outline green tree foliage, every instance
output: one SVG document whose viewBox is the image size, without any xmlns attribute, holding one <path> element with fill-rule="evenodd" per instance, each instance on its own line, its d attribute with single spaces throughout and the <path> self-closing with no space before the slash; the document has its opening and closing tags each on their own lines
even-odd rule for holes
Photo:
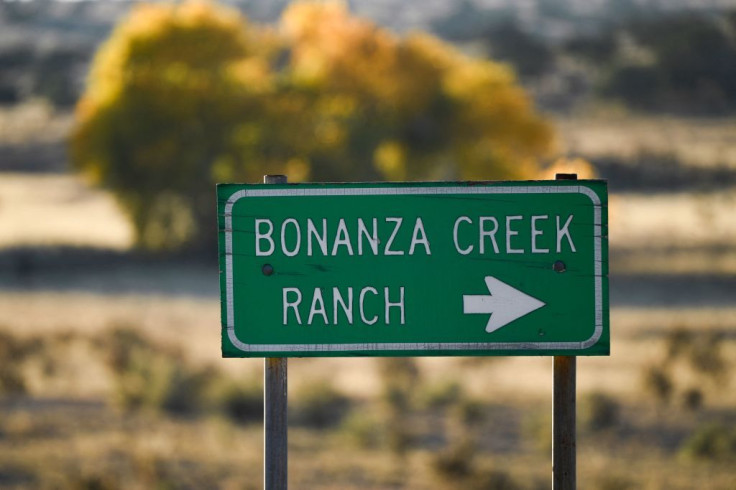
<svg viewBox="0 0 736 490">
<path fill-rule="evenodd" d="M 430 36 L 416 33 L 402 39 L 366 21 L 351 16 L 342 3 L 296 3 L 286 10 L 278 26 L 255 26 L 229 9 L 208 3 L 188 2 L 176 5 L 138 5 L 97 53 L 86 92 L 77 107 L 78 121 L 71 148 L 76 166 L 113 191 L 133 221 L 140 245 L 147 249 L 208 248 L 215 237 L 213 183 L 224 181 L 257 181 L 265 173 L 286 173 L 291 181 L 322 181 L 521 178 L 532 176 L 539 159 L 548 155 L 553 145 L 551 128 L 535 113 L 529 99 L 505 65 L 469 58 Z"/>
</svg>

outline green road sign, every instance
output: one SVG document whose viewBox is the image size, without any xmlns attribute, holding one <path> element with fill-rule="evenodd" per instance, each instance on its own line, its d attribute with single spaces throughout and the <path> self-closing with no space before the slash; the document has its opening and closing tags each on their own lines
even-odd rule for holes
<svg viewBox="0 0 736 490">
<path fill-rule="evenodd" d="M 218 198 L 222 312 L 222 348 L 224 357 L 484 355 L 609 355 L 609 338 L 607 212 L 607 187 L 604 181 L 547 181 L 535 182 L 465 183 L 298 184 L 270 185 L 224 184 L 217 186 Z"/>
</svg>

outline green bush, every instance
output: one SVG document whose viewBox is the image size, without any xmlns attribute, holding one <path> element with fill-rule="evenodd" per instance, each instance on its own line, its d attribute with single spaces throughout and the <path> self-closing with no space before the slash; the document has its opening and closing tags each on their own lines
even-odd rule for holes
<svg viewBox="0 0 736 490">
<path fill-rule="evenodd" d="M 619 424 L 620 416 L 620 407 L 616 400 L 606 394 L 600 393 L 592 393 L 581 399 L 580 410 L 580 422 L 583 428 L 592 432 L 596 432 L 612 428 Z"/>
<path fill-rule="evenodd" d="M 732 425 L 726 426 L 716 423 L 712 423 L 699 428 L 687 439 L 682 444 L 679 450 L 680 456 L 690 459 L 717 461 L 736 461 L 736 430 Z"/>
</svg>

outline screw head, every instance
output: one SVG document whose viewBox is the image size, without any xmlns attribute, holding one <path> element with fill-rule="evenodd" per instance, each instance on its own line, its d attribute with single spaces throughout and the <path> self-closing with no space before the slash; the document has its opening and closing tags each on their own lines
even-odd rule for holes
<svg viewBox="0 0 736 490">
<path fill-rule="evenodd" d="M 262 273 L 267 276 L 271 276 L 274 272 L 274 269 L 272 265 L 268 264 L 264 264 L 262 267 Z"/>
<path fill-rule="evenodd" d="M 553 270 L 556 272 L 561 273 L 566 271 L 566 265 L 563 261 L 559 260 L 558 260 L 554 262 L 553 266 Z"/>
</svg>

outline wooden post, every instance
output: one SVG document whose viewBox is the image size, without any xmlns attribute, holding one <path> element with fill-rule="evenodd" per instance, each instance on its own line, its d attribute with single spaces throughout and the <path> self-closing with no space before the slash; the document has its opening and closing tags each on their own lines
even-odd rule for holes
<svg viewBox="0 0 736 490">
<path fill-rule="evenodd" d="M 287 358 L 265 358 L 264 363 L 264 490 L 286 490 L 288 481 L 287 432 Z M 287 177 L 282 175 L 265 175 L 263 184 L 280 184 L 287 183 Z"/>
<path fill-rule="evenodd" d="M 576 486 L 576 356 L 555 356 L 553 362 L 553 439 L 552 448 L 553 470 L 553 490 L 574 490 Z M 556 180 L 577 180 L 577 174 L 556 174 Z"/>
</svg>

